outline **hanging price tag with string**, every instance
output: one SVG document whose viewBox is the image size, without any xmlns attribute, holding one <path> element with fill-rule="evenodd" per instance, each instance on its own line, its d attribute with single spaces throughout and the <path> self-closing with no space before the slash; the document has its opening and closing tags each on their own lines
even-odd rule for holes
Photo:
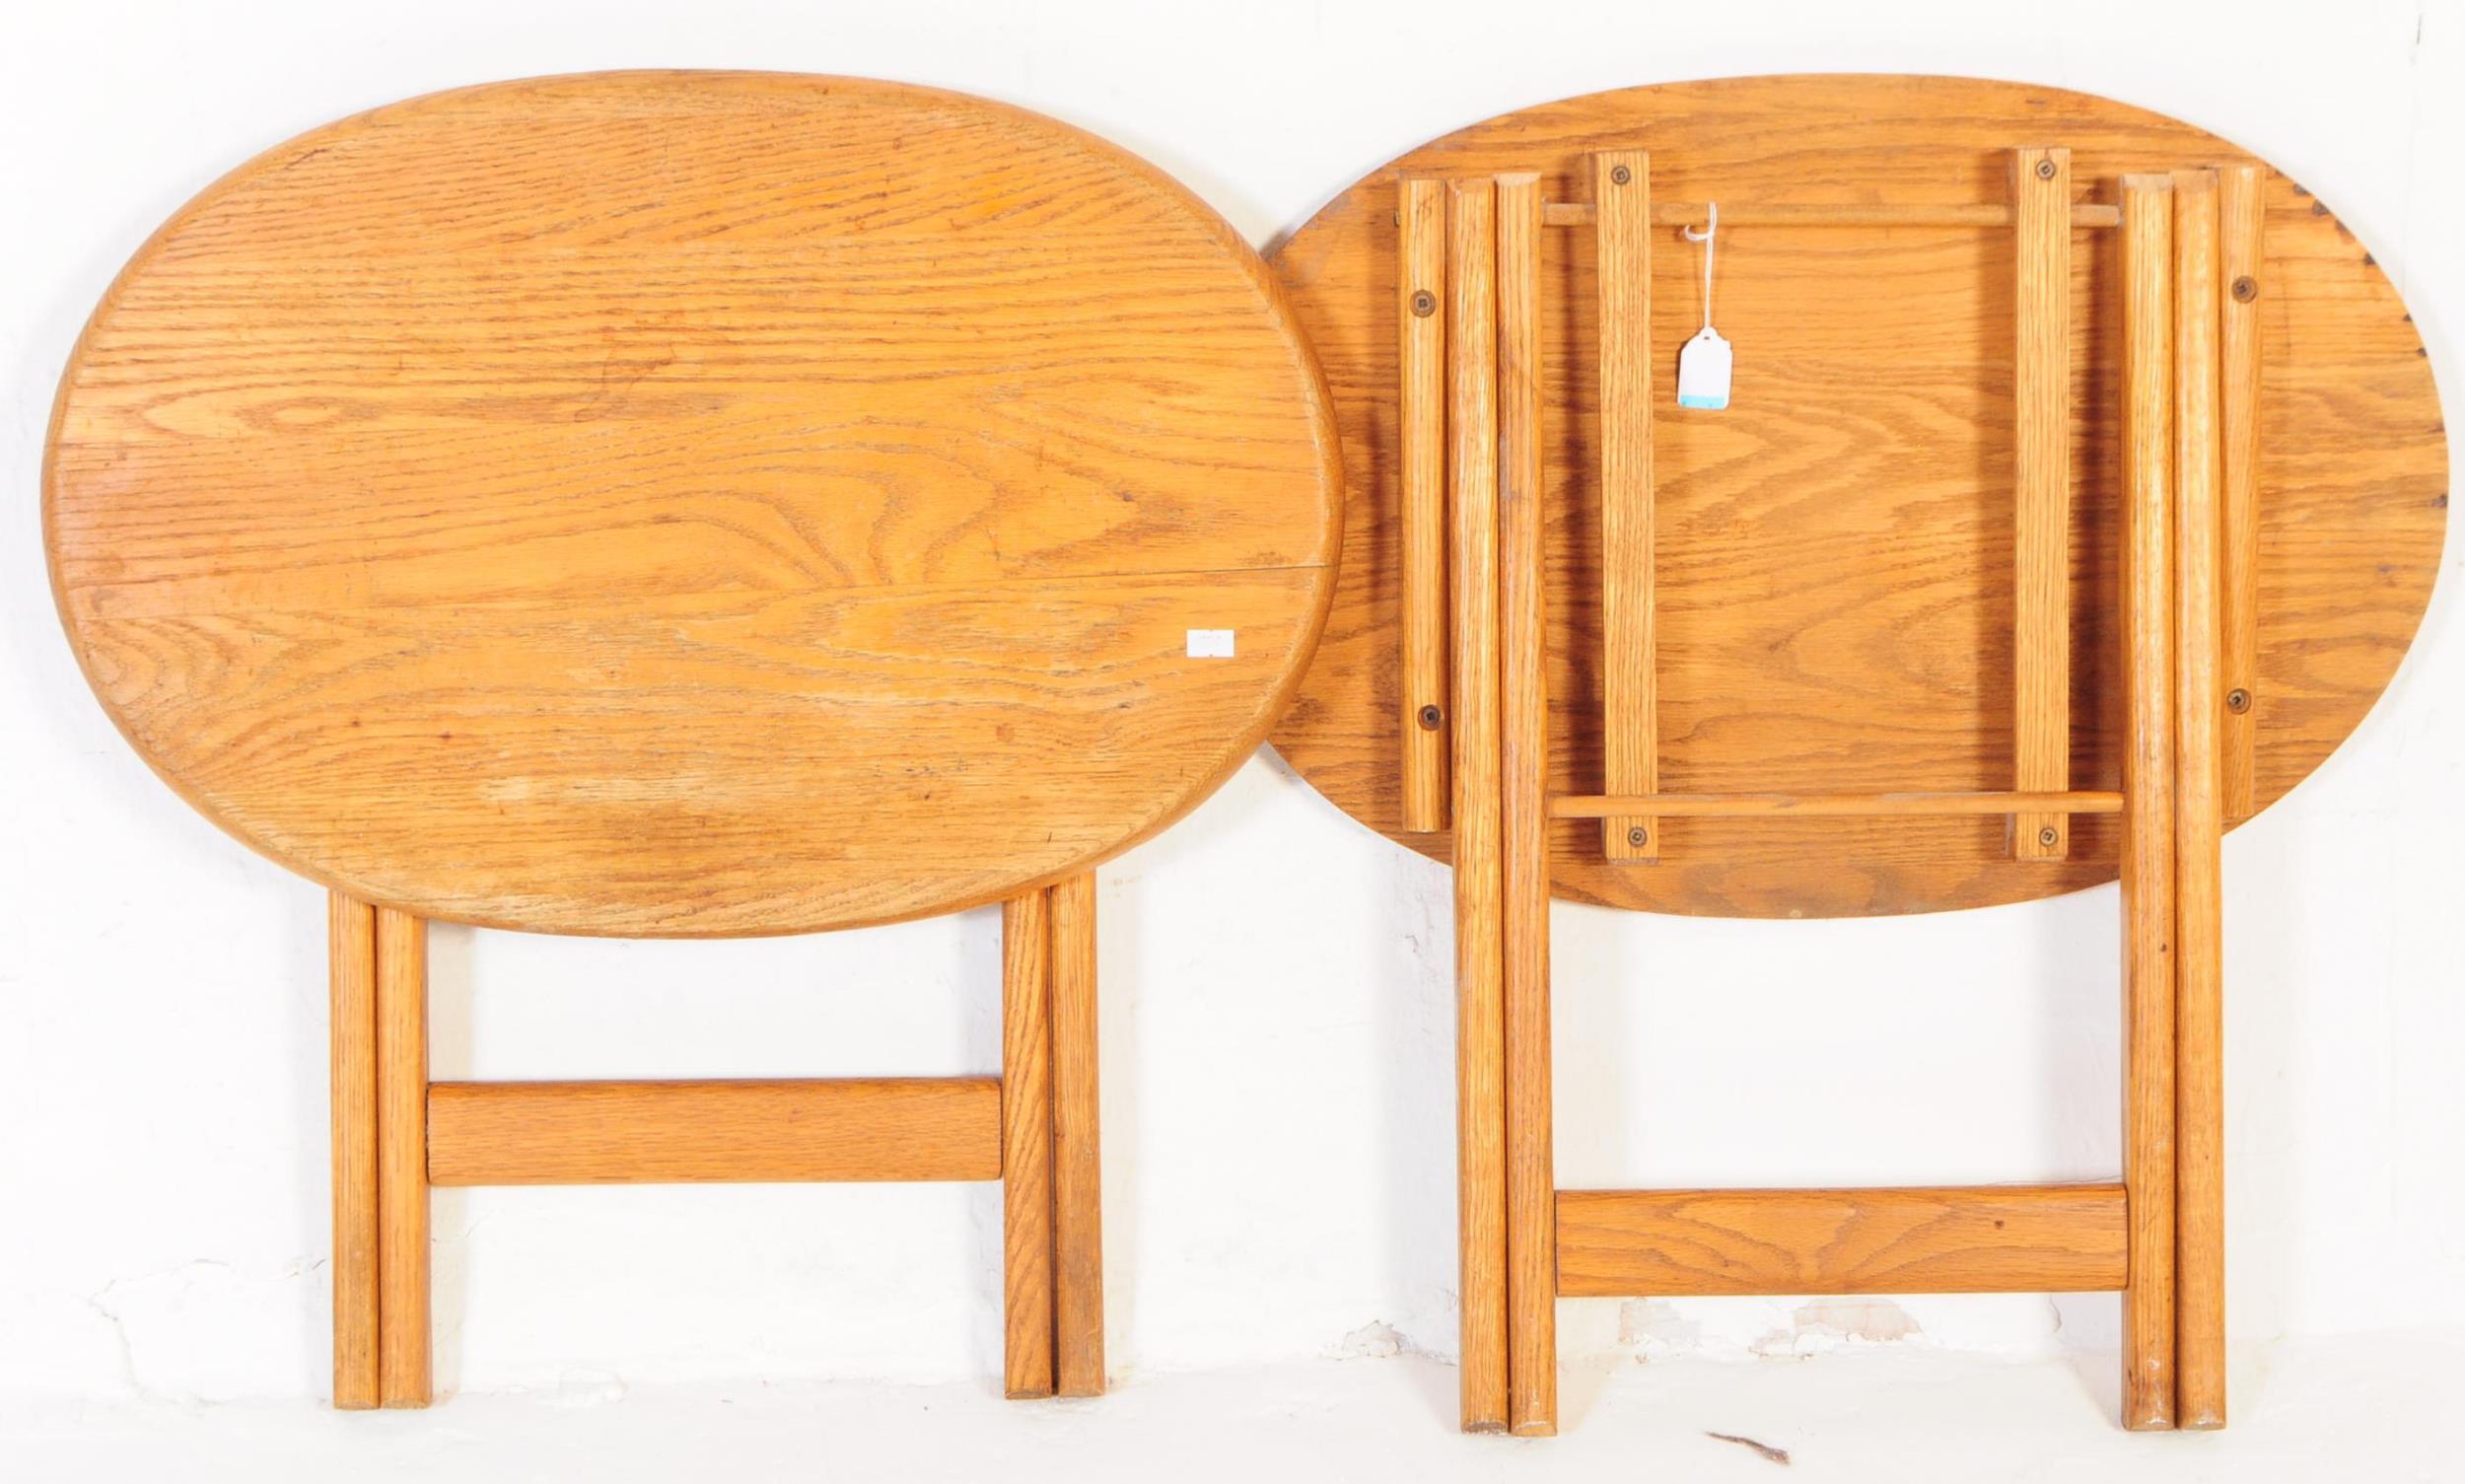
<svg viewBox="0 0 2465 1484">
<path fill-rule="evenodd" d="M 1712 292 L 1719 211 L 1716 202 L 1709 207 L 1707 230 L 1681 229 L 1686 239 L 1704 246 L 1703 324 L 1698 333 L 1684 344 L 1679 355 L 1677 398 L 1680 407 L 1723 411 L 1728 404 L 1731 384 L 1732 346 L 1712 327 Z"/>
</svg>

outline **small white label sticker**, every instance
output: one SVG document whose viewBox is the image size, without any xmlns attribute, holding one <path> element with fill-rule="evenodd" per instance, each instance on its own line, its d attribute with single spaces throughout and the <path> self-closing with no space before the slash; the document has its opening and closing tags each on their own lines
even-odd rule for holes
<svg viewBox="0 0 2465 1484">
<path fill-rule="evenodd" d="M 1234 629 L 1188 629 L 1186 633 L 1186 655 L 1192 659 L 1227 659 L 1234 657 Z"/>
</svg>

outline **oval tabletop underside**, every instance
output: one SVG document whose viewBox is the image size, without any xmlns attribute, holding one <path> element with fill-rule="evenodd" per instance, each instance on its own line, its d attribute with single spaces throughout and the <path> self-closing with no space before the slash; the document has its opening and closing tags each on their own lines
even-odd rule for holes
<svg viewBox="0 0 2465 1484">
<path fill-rule="evenodd" d="M 1700 326 L 1700 251 L 1665 222 L 1652 233 L 1660 788 L 1671 793 L 1985 791 L 2012 789 L 2012 234 L 1965 228 L 1724 224 L 1719 236 L 1715 319 L 1736 350 L 1729 410 L 1680 411 L 1671 399 L 1675 347 Z M 1349 467 L 1344 557 L 1328 630 L 1275 744 L 1300 774 L 1357 820 L 1443 861 L 1449 837 L 1400 831 L 1397 178 L 1537 171 L 1546 200 L 1589 201 L 1588 153 L 1647 148 L 1655 203 L 1976 205 L 2005 203 L 2010 149 L 2068 146 L 2077 199 L 2113 202 L 2121 174 L 2240 163 L 2252 157 L 2189 125 L 2092 97 L 2005 83 L 1887 76 L 1751 78 L 1596 94 L 1491 119 L 1418 149 L 1346 190 L 1273 258 L 1332 386 Z M 2354 729 L 2386 684 L 2420 619 L 2437 571 L 2447 501 L 2445 438 L 2424 348 L 2398 297 L 2361 246 L 2309 191 L 2264 170 L 2255 800 L 2264 807 L 2300 781 Z M 2064 893 L 2116 877 L 2117 819 L 2078 815 L 2065 861 L 2010 860 L 2004 817 L 1665 818 L 1657 864 L 1608 864 L 1594 820 L 1556 820 L 1549 841 L 1557 895 L 1628 908 L 1724 916 L 1877 915 L 1968 907 Z M 1551 792 L 1601 793 L 1599 514 L 1592 234 L 1544 231 L 1540 275 Z M 2072 786 L 2119 788 L 2119 233 L 2076 231 L 2072 287 Z"/>
<path fill-rule="evenodd" d="M 956 95 L 846 80 L 752 74 L 616 74 L 482 87 L 383 108 L 277 147 L 204 192 L 144 247 L 96 313 L 62 384 L 47 461 L 47 532 L 62 616 L 96 692 L 146 759 L 208 816 L 284 864 L 346 890 L 431 916 L 541 931 L 692 936 L 835 928 L 973 906 L 1085 868 L 1184 813 L 1261 742 L 1318 637 L 1331 592 L 1342 477 L 1324 386 L 1265 266 L 1211 211 L 1148 166 L 1050 119 Z M 1231 631 L 1229 658 L 1191 632 Z"/>
</svg>

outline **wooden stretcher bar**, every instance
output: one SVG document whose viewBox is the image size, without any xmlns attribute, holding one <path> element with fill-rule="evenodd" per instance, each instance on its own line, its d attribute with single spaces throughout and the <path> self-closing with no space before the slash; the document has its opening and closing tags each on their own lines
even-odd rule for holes
<svg viewBox="0 0 2465 1484">
<path fill-rule="evenodd" d="M 963 1077 L 886 1079 L 434 1083 L 428 1090 L 428 1179 L 435 1186 L 784 1181 L 988 1180 L 1002 1176 L 999 1079 Z"/>
<path fill-rule="evenodd" d="M 1876 227 L 2009 228 L 2015 223 L 2011 204 L 1922 205 L 1723 202 L 1720 209 L 1723 227 Z M 1547 202 L 1542 213 L 1545 227 L 1580 227 L 1593 224 L 1596 208 L 1591 202 Z M 1663 202 L 1652 207 L 1651 224 L 1657 226 L 1697 226 L 1706 220 L 1706 203 Z M 2122 223 L 2118 207 L 2082 202 L 2072 207 L 2070 221 L 2075 229 L 2113 229 Z"/>
<path fill-rule="evenodd" d="M 2104 791 L 2069 791 L 2057 793 L 1935 792 L 1807 795 L 1773 793 L 1664 794 L 1632 797 L 1565 795 L 1551 799 L 1550 815 L 1560 818 L 1608 817 L 1643 812 L 1672 817 L 1854 816 L 2015 814 L 2025 811 L 2106 814 L 2122 813 L 2123 795 Z"/>
<path fill-rule="evenodd" d="M 2070 782 L 2070 334 L 2071 284 L 2070 153 L 2066 148 L 2013 150 L 2010 171 L 2015 239 L 2015 312 L 2013 481 L 2014 513 L 2014 789 L 2023 792 L 2062 793 Z M 2018 860 L 2057 860 L 2068 856 L 2068 816 L 2058 813 L 2030 812 L 2011 816 L 2011 851 Z"/>
<path fill-rule="evenodd" d="M 1506 1210 L 1498 583 L 1497 579 L 1496 185 L 1486 178 L 1449 181 L 1449 388 L 1452 641 L 1452 772 L 1457 997 L 1461 1413 L 1467 1431 L 1502 1431 L 1509 1426 L 1506 1245 Z"/>
<path fill-rule="evenodd" d="M 2218 579 L 2220 452 L 2218 415 L 2219 192 L 2217 171 L 2175 173 L 2175 553 L 2176 579 L 2175 1023 L 2176 1427 L 2214 1430 L 2224 1423 L 2220 940 L 2221 789 Z"/>
<path fill-rule="evenodd" d="M 1650 159 L 1647 151 L 1606 151 L 1593 156 L 1598 320 L 1602 630 L 1603 786 L 1609 795 L 1649 795 L 1658 791 L 1653 373 Z M 1613 862 L 1652 862 L 1659 857 L 1658 820 L 1648 814 L 1603 816 L 1603 852 Z"/>
<path fill-rule="evenodd" d="M 2126 1197 L 2121 1184 L 1866 1189 L 1562 1191 L 1559 1196 L 1560 1289 L 1568 1297 L 2100 1291 L 2120 1289 L 2126 1277 Z"/>
<path fill-rule="evenodd" d="M 2124 934 L 2125 1051 L 2124 1180 L 2129 1196 L 2130 1251 L 2123 1307 L 2123 1422 L 2134 1430 L 2172 1427 L 2175 1406 L 2174 1084 L 2173 569 L 2171 556 L 2173 429 L 2172 181 L 2165 176 L 2130 176 L 2123 180 L 2124 372 L 2124 840 L 2120 872 Z"/>
<path fill-rule="evenodd" d="M 1447 827 L 1445 503 L 1446 206 L 1444 181 L 1428 177 L 1401 181 L 1399 213 L 1399 352 L 1400 382 L 1398 441 L 1403 545 L 1401 566 L 1404 671 L 1402 683 L 1402 829 L 1430 833 Z"/>
<path fill-rule="evenodd" d="M 1497 178 L 1498 465 L 1503 1000 L 1506 1143 L 1510 1431 L 1527 1436 L 1555 1433 L 1557 1413 L 1554 1165 L 1552 1147 L 1549 976 L 1548 739 L 1539 285 L 1540 188 L 1536 175 L 1510 175 Z"/>
<path fill-rule="evenodd" d="M 2219 564 L 2220 678 L 2223 688 L 2223 817 L 2227 827 L 2253 814 L 2256 798 L 2255 760 L 2259 695 L 2257 557 L 2259 519 L 2261 303 L 2265 288 L 2261 170 L 2248 164 L 2219 171 L 2219 307 L 2220 545 Z"/>
</svg>

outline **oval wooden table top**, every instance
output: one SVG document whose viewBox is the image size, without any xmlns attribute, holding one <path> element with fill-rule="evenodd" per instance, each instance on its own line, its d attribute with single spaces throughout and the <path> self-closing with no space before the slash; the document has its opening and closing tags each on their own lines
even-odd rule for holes
<svg viewBox="0 0 2465 1484">
<path fill-rule="evenodd" d="M 1987 791 L 2012 788 L 2013 238 L 2009 230 L 1740 225 L 1724 209 L 1713 293 L 1716 324 L 1734 346 L 1734 393 L 1727 411 L 1679 410 L 1670 395 L 1676 347 L 1700 325 L 1702 252 L 1665 222 L 1653 235 L 1660 788 L 1682 793 Z M 1274 742 L 1303 776 L 1357 820 L 1443 861 L 1449 837 L 1400 831 L 1400 658 L 1397 177 L 1537 171 L 1547 201 L 1589 201 L 1588 152 L 1647 148 L 1654 203 L 2002 205 L 2011 148 L 2067 145 L 2078 198 L 2112 203 L 2121 174 L 2248 162 L 2249 154 L 2184 123 L 2089 96 L 2011 84 L 1921 77 L 1782 76 L 1632 89 L 1531 107 L 1459 130 L 1373 173 L 1320 211 L 1273 257 L 1333 388 L 1349 472 L 1344 559 L 1326 637 Z M 2437 573 L 2448 498 L 2444 429 L 2422 342 L 2385 275 L 2324 204 L 2290 179 L 2265 172 L 2255 801 L 2265 807 L 2317 767 L 2380 695 L 2416 628 Z M 2010 860 L 2004 817 L 1664 818 L 1658 864 L 1608 864 L 1593 820 L 1555 821 L 1549 847 L 1559 896 L 1624 907 L 1732 917 L 1900 914 L 2045 897 L 2115 879 L 2116 818 L 2073 815 L 2069 860 Z M 1595 294 L 1589 231 L 1544 231 L 1540 282 L 1552 793 L 1602 793 Z M 2073 778 L 2076 789 L 2119 788 L 2119 233 L 2076 233 L 2073 293 Z"/>
<path fill-rule="evenodd" d="M 243 166 L 181 210 L 140 250 L 98 309 L 64 377 L 47 452 L 46 533 L 59 608 L 94 690 L 138 750 L 182 796 L 239 838 L 312 879 L 427 916 L 553 932 L 675 937 L 811 931 L 961 909 L 1083 870 L 1183 813 L 1251 752 L 1286 702 L 1325 621 L 1341 513 L 1339 454 L 1323 382 L 1270 273 L 1213 211 L 1145 163 L 1054 120 L 963 96 L 873 82 L 768 74 L 631 73 L 541 79 L 419 98 L 306 134 Z"/>
</svg>

